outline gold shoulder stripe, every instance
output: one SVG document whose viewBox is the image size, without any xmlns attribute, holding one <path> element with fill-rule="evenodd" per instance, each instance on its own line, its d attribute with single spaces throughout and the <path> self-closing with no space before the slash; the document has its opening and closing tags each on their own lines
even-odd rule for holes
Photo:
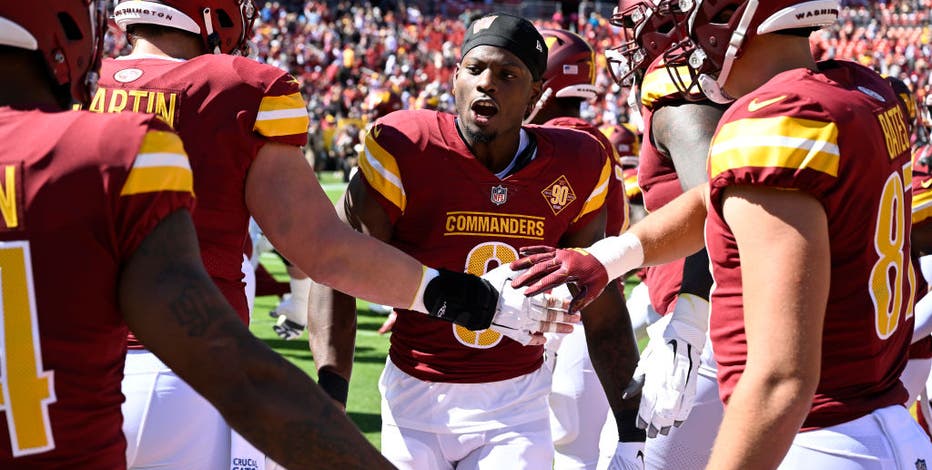
<svg viewBox="0 0 932 470">
<path fill-rule="evenodd" d="M 373 136 L 373 131 L 379 127 L 375 126 L 366 136 L 364 150 L 359 159 L 359 167 L 368 183 L 383 196 L 403 212 L 406 208 L 406 195 L 400 175 L 400 170 L 394 157 L 388 151 L 381 147 Z"/>
<path fill-rule="evenodd" d="M 300 93 L 294 93 L 289 95 L 279 96 L 264 96 L 260 104 L 254 129 L 258 133 L 267 137 L 273 137 L 306 133 L 309 123 L 308 112 L 304 100 Z"/>
<path fill-rule="evenodd" d="M 662 98 L 678 93 L 678 89 L 672 80 L 665 66 L 661 66 L 646 74 L 641 83 L 641 101 L 643 105 L 650 107 Z M 691 82 L 688 71 L 684 66 L 675 68 L 682 81 L 687 84 Z"/>
<path fill-rule="evenodd" d="M 837 178 L 840 156 L 837 141 L 838 132 L 836 123 L 796 118 L 787 116 L 768 118 L 747 118 L 725 124 L 715 135 L 710 150 L 710 173 L 712 177 L 731 169 L 746 167 L 772 167 L 816 170 Z"/>
<path fill-rule="evenodd" d="M 912 224 L 916 224 L 932 217 L 932 191 L 923 191 L 918 193 L 913 193 L 912 206 Z"/>
<path fill-rule="evenodd" d="M 597 184 L 585 202 L 582 209 L 573 222 L 575 222 L 588 213 L 601 209 L 605 203 L 609 180 L 612 175 L 611 171 L 612 165 L 610 159 L 606 159 L 600 174 Z"/>
<path fill-rule="evenodd" d="M 181 191 L 193 194 L 193 178 L 191 168 L 180 139 L 175 133 L 160 131 L 149 131 L 144 137 L 137 156 L 121 191 L 122 196 L 152 192 L 171 191 Z"/>
<path fill-rule="evenodd" d="M 174 132 L 150 130 L 146 134 L 143 139 L 142 143 L 140 147 L 139 154 L 164 153 L 186 155 L 181 139 Z"/>
</svg>

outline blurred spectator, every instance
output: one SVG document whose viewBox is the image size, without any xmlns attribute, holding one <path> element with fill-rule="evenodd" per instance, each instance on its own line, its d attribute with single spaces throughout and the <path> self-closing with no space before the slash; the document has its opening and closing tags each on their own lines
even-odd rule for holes
<svg viewBox="0 0 932 470">
<path fill-rule="evenodd" d="M 558 2 L 472 1 L 422 1 L 378 0 L 363 2 L 282 0 L 259 3 L 261 7 L 252 40 L 257 46 L 257 60 L 288 70 L 302 85 L 311 117 L 308 157 L 312 158 L 318 171 L 340 170 L 355 158 L 350 149 L 358 144 L 358 130 L 364 129 L 371 116 L 365 102 L 375 92 L 388 91 L 401 98 L 401 109 L 426 108 L 453 111 L 451 83 L 460 50 L 453 45 L 461 43 L 469 18 L 488 10 L 520 11 L 523 16 L 536 18 L 538 27 L 574 29 L 594 47 L 600 72 L 596 82 L 605 92 L 605 100 L 584 106 L 583 117 L 599 124 L 613 125 L 629 121 L 627 101 L 627 90 L 621 89 L 608 77 L 602 52 L 618 42 L 617 32 L 604 15 L 610 14 L 614 2 L 578 2 L 580 15 L 561 10 Z M 842 0 L 843 7 L 838 24 L 811 36 L 812 50 L 817 59 L 853 59 L 907 83 L 922 101 L 930 79 L 932 51 L 932 0 Z M 125 36 L 113 29 L 104 44 L 110 56 L 118 55 L 128 47 Z"/>
</svg>

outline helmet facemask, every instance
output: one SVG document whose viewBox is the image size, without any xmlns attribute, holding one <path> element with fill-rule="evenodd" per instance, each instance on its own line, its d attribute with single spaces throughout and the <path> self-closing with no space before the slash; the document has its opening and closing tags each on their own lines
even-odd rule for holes
<svg viewBox="0 0 932 470">
<path fill-rule="evenodd" d="M 670 0 L 642 1 L 621 8 L 627 2 L 623 0 L 612 15 L 611 24 L 620 28 L 622 41 L 619 45 L 606 51 L 605 55 L 608 62 L 610 74 L 615 82 L 622 86 L 629 86 L 634 72 L 644 68 L 673 45 L 686 37 L 685 22 L 686 17 L 693 4 L 693 0 L 685 0 L 674 2 Z"/>
</svg>

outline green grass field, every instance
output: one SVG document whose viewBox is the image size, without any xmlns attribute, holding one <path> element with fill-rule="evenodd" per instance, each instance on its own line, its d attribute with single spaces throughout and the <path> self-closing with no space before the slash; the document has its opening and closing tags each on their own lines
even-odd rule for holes
<svg viewBox="0 0 932 470">
<path fill-rule="evenodd" d="M 389 343 L 388 336 L 381 336 L 376 331 L 386 317 L 369 311 L 367 302 L 357 301 L 358 327 L 353 375 L 350 384 L 347 412 L 353 421 L 376 447 L 380 447 L 380 398 L 377 386 L 378 379 L 384 365 Z M 274 321 L 268 314 L 278 303 L 278 297 L 273 296 L 257 297 L 250 329 L 255 335 L 303 370 L 316 379 L 316 369 L 308 345 L 306 333 L 299 339 L 288 341 L 280 340 L 271 327 Z M 320 175 L 321 183 L 330 198 L 335 201 L 342 193 L 345 187 L 339 173 Z M 262 255 L 261 260 L 266 269 L 279 280 L 288 281 L 284 266 L 278 257 L 272 254 Z M 626 292 L 630 291 L 634 284 L 629 283 L 626 287 Z"/>
</svg>

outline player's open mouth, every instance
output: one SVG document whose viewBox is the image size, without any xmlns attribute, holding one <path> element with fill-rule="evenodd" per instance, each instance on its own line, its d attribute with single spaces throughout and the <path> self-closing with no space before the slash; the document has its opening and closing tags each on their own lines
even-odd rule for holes
<svg viewBox="0 0 932 470">
<path fill-rule="evenodd" d="M 475 116 L 477 123 L 483 123 L 488 121 L 492 117 L 498 113 L 497 105 L 491 100 L 484 99 L 473 102 L 471 109 Z"/>
</svg>

